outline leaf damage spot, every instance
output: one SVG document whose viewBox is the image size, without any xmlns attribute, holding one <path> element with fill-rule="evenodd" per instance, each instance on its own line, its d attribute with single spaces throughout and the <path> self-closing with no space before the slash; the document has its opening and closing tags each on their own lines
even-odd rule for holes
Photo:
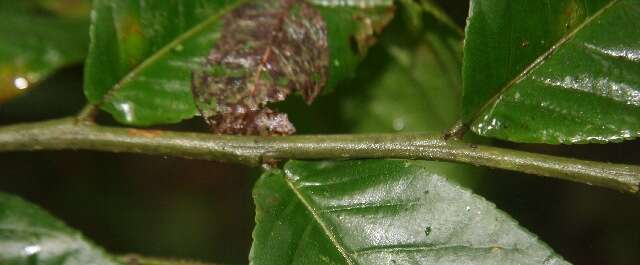
<svg viewBox="0 0 640 265">
<path fill-rule="evenodd" d="M 377 41 L 377 37 L 382 31 L 391 21 L 395 14 L 395 5 L 382 8 L 361 9 L 353 15 L 353 19 L 358 22 L 359 25 L 358 30 L 353 37 L 353 39 L 356 43 L 357 53 L 361 55 L 365 54 L 369 47 L 373 46 Z"/>
<path fill-rule="evenodd" d="M 144 58 L 148 50 L 149 43 L 145 37 L 140 18 L 132 14 L 124 14 L 118 16 L 115 20 L 116 25 L 118 42 L 121 56 L 120 60 L 123 65 L 127 65 L 130 67 L 134 67 L 144 60 Z"/>
<path fill-rule="evenodd" d="M 220 37 L 201 68 L 193 71 L 192 90 L 197 108 L 215 133 L 224 134 L 263 135 L 289 135 L 295 133 L 295 129 L 285 114 L 274 111 L 267 107 L 269 103 L 282 101 L 293 92 L 299 92 L 307 103 L 311 104 L 318 95 L 326 83 L 329 69 L 329 56 L 326 25 L 320 13 L 304 0 L 277 0 L 275 1 L 253 1 L 239 7 L 223 18 L 223 27 Z"/>
</svg>

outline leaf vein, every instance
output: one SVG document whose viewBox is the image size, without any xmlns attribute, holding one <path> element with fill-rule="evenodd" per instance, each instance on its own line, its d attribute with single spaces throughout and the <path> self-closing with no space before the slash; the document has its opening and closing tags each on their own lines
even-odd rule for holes
<svg viewBox="0 0 640 265">
<path fill-rule="evenodd" d="M 481 114 L 486 112 L 486 111 L 495 107 L 506 92 L 525 78 L 535 69 L 547 59 L 553 55 L 578 33 L 585 27 L 612 7 L 619 3 L 619 0 L 612 0 L 598 11 L 586 19 L 572 31 L 558 40 L 551 48 L 541 55 L 524 69 L 522 72 L 504 86 L 481 108 L 472 117 L 471 122 L 477 121 Z"/>
</svg>

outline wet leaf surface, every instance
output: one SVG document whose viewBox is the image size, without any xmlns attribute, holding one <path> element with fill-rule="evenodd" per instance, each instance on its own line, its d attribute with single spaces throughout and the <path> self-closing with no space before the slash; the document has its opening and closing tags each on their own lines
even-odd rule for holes
<svg viewBox="0 0 640 265">
<path fill-rule="evenodd" d="M 0 264 L 7 265 L 85 265 L 89 264 L 96 265 L 118 265 L 101 250 L 85 240 L 80 233 L 69 228 L 64 224 L 43 210 L 34 205 L 14 196 L 0 193 Z"/>
<path fill-rule="evenodd" d="M 635 0 L 604 0 L 582 1 L 572 0 L 550 1 L 527 1 L 489 0 L 491 1 L 472 1 L 465 45 L 463 119 L 469 123 L 474 131 L 479 134 L 517 142 L 552 143 L 618 142 L 627 139 L 637 138 L 640 134 L 640 30 L 640 2 Z"/>
<path fill-rule="evenodd" d="M 288 162 L 283 171 L 273 171 L 262 176 L 254 190 L 254 198 L 257 206 L 256 225 L 250 263 L 255 265 L 278 264 L 490 264 L 569 264 L 493 205 L 482 198 L 452 183 L 437 169 L 407 161 L 364 160 L 340 162 Z"/>
<path fill-rule="evenodd" d="M 300 92 L 307 104 L 311 104 L 326 84 L 329 65 L 329 55 L 326 26 L 319 12 L 307 2 L 299 0 L 254 1 L 238 8 L 223 18 L 223 28 L 220 38 L 209 55 L 203 68 L 194 72 L 192 89 L 199 110 L 215 132 L 229 134 L 287 135 L 296 132 L 293 126 L 288 120 L 286 114 L 277 113 L 266 107 L 267 103 L 282 101 L 293 92 Z"/>
<path fill-rule="evenodd" d="M 85 94 L 92 103 L 100 104 L 102 109 L 110 113 L 121 123 L 139 125 L 147 125 L 178 122 L 184 119 L 192 117 L 197 113 L 190 89 L 191 71 L 202 64 L 212 43 L 218 38 L 220 26 L 220 18 L 243 1 L 156 1 L 98 0 L 94 2 L 91 33 L 91 44 L 85 70 Z"/>
<path fill-rule="evenodd" d="M 85 57 L 88 44 L 88 21 L 81 19 L 68 19 L 59 17 L 41 10 L 32 1 L 1 1 L 0 10 L 0 103 L 8 100 L 29 90 L 62 67 L 81 62 Z"/>
</svg>

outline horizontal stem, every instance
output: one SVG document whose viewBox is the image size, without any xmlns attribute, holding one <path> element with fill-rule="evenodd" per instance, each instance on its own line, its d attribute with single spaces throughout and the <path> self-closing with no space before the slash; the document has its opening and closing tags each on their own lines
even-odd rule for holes
<svg viewBox="0 0 640 265">
<path fill-rule="evenodd" d="M 183 260 L 173 260 L 157 258 L 153 258 L 143 257 L 136 255 L 130 255 L 126 256 L 117 258 L 120 262 L 126 265 L 216 265 L 214 264 Z"/>
<path fill-rule="evenodd" d="M 376 158 L 430 160 L 458 162 L 509 170 L 562 179 L 608 188 L 624 192 L 636 194 L 640 188 L 640 166 L 587 161 L 487 146 L 477 146 L 457 140 L 444 140 L 440 134 L 377 134 L 355 135 L 308 135 L 276 137 L 230 136 L 196 133 L 144 130 L 90 125 L 75 122 L 72 118 L 48 121 L 8 126 L 0 128 L 0 152 L 15 151 L 50 150 L 63 150 L 63 149 L 137 153 L 242 163 L 249 165 L 256 165 L 275 160 L 295 159 L 306 160 L 331 159 L 353 159 Z"/>
</svg>

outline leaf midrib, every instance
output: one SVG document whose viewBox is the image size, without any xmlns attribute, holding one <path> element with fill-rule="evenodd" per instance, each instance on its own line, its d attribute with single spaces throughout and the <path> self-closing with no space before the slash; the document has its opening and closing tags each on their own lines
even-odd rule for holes
<svg viewBox="0 0 640 265">
<path fill-rule="evenodd" d="M 479 119 L 482 114 L 495 107 L 495 106 L 503 95 L 516 85 L 526 78 L 534 70 L 563 47 L 566 43 L 574 38 L 581 30 L 603 14 L 612 7 L 620 2 L 620 0 L 611 0 L 611 2 L 607 4 L 595 13 L 586 19 L 571 32 L 560 39 L 545 52 L 537 58 L 530 64 L 518 75 L 499 90 L 493 97 L 471 116 L 472 118 L 464 122 L 468 125 L 475 123 Z"/>
<path fill-rule="evenodd" d="M 325 222 L 324 222 L 320 216 L 320 213 L 313 208 L 309 201 L 307 201 L 298 188 L 291 181 L 285 173 L 285 181 L 292 191 L 312 216 L 313 218 L 321 228 L 332 244 L 337 250 L 340 254 L 345 260 L 348 265 L 358 265 L 351 257 L 347 250 L 342 245 L 337 238 L 337 237 L 329 227 L 329 225 Z"/>
<path fill-rule="evenodd" d="M 141 63 L 134 68 L 119 81 L 113 85 L 111 89 L 103 95 L 99 104 L 99 105 L 109 100 L 119 89 L 132 80 L 141 72 L 159 60 L 165 55 L 171 52 L 176 47 L 190 38 L 204 30 L 207 27 L 214 23 L 225 14 L 249 0 L 238 0 L 234 3 L 220 9 L 220 10 L 203 21 L 194 26 L 189 30 L 180 35 L 176 38 L 154 53 Z"/>
</svg>

